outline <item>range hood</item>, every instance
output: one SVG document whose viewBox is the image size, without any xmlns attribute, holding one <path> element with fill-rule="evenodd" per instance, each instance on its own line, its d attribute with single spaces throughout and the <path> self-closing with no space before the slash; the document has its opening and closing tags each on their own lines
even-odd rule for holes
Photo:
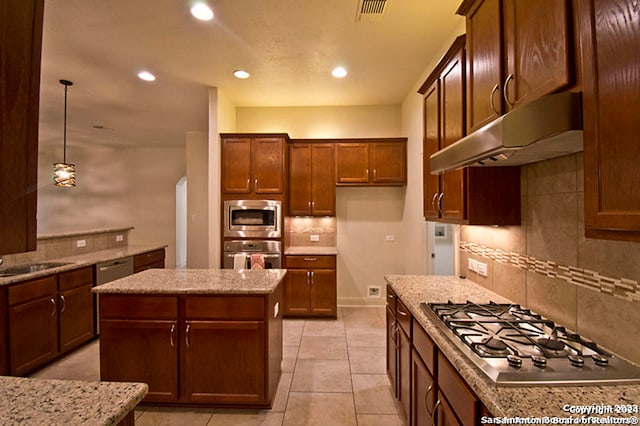
<svg viewBox="0 0 640 426">
<path fill-rule="evenodd" d="M 583 150 L 582 125 L 582 109 L 581 94 L 565 92 L 546 96 L 513 110 L 447 147 L 430 156 L 430 174 L 439 174 L 462 167 L 501 166 L 521 165 L 578 152 Z"/>
</svg>

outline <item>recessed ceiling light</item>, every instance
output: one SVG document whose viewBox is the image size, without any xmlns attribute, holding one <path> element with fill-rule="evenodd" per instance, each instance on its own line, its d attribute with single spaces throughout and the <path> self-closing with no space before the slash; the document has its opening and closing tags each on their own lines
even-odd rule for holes
<svg viewBox="0 0 640 426">
<path fill-rule="evenodd" d="M 345 68 L 340 66 L 338 66 L 332 70 L 332 75 L 337 78 L 343 78 L 347 76 L 347 72 Z"/>
<path fill-rule="evenodd" d="M 148 81 L 153 81 L 157 78 L 150 72 L 145 70 L 146 71 L 141 71 L 138 73 L 138 77 L 143 80 Z"/>
<path fill-rule="evenodd" d="M 245 79 L 249 78 L 250 74 L 246 71 L 242 70 L 235 70 L 233 73 L 234 76 L 239 79 Z"/>
<path fill-rule="evenodd" d="M 207 21 L 213 19 L 214 14 L 211 8 L 205 3 L 205 2 L 201 1 L 194 4 L 191 8 L 191 14 L 196 18 L 200 20 Z"/>
</svg>

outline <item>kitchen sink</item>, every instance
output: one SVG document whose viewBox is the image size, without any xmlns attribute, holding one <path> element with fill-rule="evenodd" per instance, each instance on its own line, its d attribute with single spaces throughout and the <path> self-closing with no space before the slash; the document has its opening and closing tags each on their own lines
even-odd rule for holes
<svg viewBox="0 0 640 426">
<path fill-rule="evenodd" d="M 13 276 L 26 274 L 49 269 L 67 265 L 72 263 L 70 262 L 40 262 L 38 263 L 33 263 L 13 266 L 4 269 L 0 269 L 0 277 L 9 277 Z"/>
</svg>

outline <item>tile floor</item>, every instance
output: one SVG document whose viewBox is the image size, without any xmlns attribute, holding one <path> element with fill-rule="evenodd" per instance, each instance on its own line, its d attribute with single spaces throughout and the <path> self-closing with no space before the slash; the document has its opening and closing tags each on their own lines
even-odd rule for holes
<svg viewBox="0 0 640 426">
<path fill-rule="evenodd" d="M 375 426 L 402 425 L 385 370 L 385 308 L 345 308 L 339 308 L 338 320 L 284 320 L 284 347 L 283 372 L 272 410 L 253 410 L 161 407 L 141 406 L 136 409 L 136 425 L 142 425 L 344 425 Z M 40 378 L 60 378 L 84 380 L 99 380 L 98 340 L 76 351 L 72 354 L 33 375 Z"/>
</svg>

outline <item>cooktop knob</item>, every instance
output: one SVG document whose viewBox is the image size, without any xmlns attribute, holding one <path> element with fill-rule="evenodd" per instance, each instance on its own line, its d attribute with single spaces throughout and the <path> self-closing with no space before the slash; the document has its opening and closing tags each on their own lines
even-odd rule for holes
<svg viewBox="0 0 640 426">
<path fill-rule="evenodd" d="M 541 368 L 545 368 L 546 364 L 547 364 L 547 360 L 545 357 L 539 356 L 531 356 L 532 361 L 535 366 Z"/>
<path fill-rule="evenodd" d="M 599 366 L 606 367 L 608 364 L 608 358 L 602 355 L 598 354 L 592 354 L 592 358 L 597 365 Z"/>
<path fill-rule="evenodd" d="M 584 360 L 581 356 L 577 355 L 569 355 L 568 357 L 570 364 L 576 367 L 583 367 L 584 365 Z"/>
<path fill-rule="evenodd" d="M 510 354 L 507 357 L 508 364 L 512 367 L 516 368 L 520 368 L 522 365 L 522 358 L 518 356 Z"/>
</svg>

